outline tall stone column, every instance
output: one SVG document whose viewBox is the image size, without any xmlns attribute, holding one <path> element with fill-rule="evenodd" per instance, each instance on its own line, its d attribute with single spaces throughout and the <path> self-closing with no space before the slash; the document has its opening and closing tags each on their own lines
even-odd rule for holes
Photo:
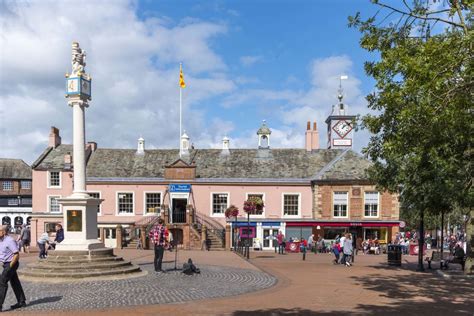
<svg viewBox="0 0 474 316">
<path fill-rule="evenodd" d="M 82 50 L 77 42 L 73 42 L 72 47 L 72 73 L 66 75 L 67 80 L 67 93 L 68 105 L 73 108 L 73 169 L 74 183 L 73 194 L 69 197 L 58 199 L 58 202 L 62 205 L 64 221 L 64 232 L 65 240 L 56 246 L 58 251 L 92 250 L 93 249 L 104 248 L 104 244 L 98 240 L 97 227 L 97 207 L 103 200 L 92 198 L 87 194 L 86 187 L 85 137 L 85 110 L 89 105 L 88 103 L 91 99 L 91 79 L 89 75 L 85 73 L 85 51 Z"/>
</svg>

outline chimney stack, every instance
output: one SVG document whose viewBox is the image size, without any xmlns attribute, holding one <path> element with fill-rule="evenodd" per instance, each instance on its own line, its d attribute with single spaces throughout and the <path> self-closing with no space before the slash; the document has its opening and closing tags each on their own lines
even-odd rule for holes
<svg viewBox="0 0 474 316">
<path fill-rule="evenodd" d="M 311 130 L 311 123 L 309 120 L 307 123 L 307 129 L 305 135 L 305 149 L 308 151 L 319 149 L 319 134 L 317 128 L 317 123 L 313 121 L 313 130 Z"/>
<path fill-rule="evenodd" d="M 48 146 L 51 147 L 55 148 L 61 144 L 61 138 L 59 135 L 59 129 L 53 126 L 52 125 L 51 130 L 49 136 L 49 141 Z"/>
</svg>

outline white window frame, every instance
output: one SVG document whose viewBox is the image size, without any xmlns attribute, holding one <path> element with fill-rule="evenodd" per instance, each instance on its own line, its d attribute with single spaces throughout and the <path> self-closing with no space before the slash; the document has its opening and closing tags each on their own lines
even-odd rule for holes
<svg viewBox="0 0 474 316">
<path fill-rule="evenodd" d="M 364 217 L 367 218 L 379 218 L 380 212 L 380 192 L 376 191 L 364 191 L 364 209 L 363 207 Z M 366 198 L 365 194 L 367 193 L 377 193 L 377 215 L 375 216 L 366 216 L 365 213 Z"/>
<path fill-rule="evenodd" d="M 29 190 L 33 189 L 32 188 L 32 181 L 30 180 L 21 180 L 20 183 L 20 189 Z M 29 185 L 27 186 L 30 186 L 25 188 L 23 185 L 23 183 L 28 183 Z"/>
<path fill-rule="evenodd" d="M 51 198 L 61 198 L 61 195 L 47 195 L 47 211 L 52 214 L 58 214 L 62 213 L 62 207 L 60 203 L 59 205 L 59 212 L 52 212 L 51 209 Z"/>
<path fill-rule="evenodd" d="M 332 194 L 332 203 L 331 214 L 333 218 L 349 218 L 349 210 L 350 212 L 349 204 L 349 192 L 347 191 L 333 191 Z M 336 193 L 341 193 L 344 192 L 346 193 L 346 216 L 334 216 L 335 197 Z"/>
<path fill-rule="evenodd" d="M 47 188 L 51 188 L 58 189 L 62 188 L 62 172 L 60 171 L 47 171 Z M 51 176 L 51 172 L 58 172 L 59 174 L 59 185 L 57 186 L 51 186 L 50 184 Z"/>
<path fill-rule="evenodd" d="M 282 218 L 300 218 L 302 217 L 301 206 L 302 201 L 301 194 L 302 193 L 294 192 L 283 192 L 281 195 L 281 210 Z M 284 196 L 287 195 L 298 195 L 298 214 L 296 215 L 285 215 L 284 211 Z"/>
<path fill-rule="evenodd" d="M 2 187 L 2 191 L 13 191 L 14 189 L 14 182 L 10 180 L 5 180 L 4 182 L 3 180 Z M 5 187 L 7 183 L 10 184 L 11 188 L 9 189 L 5 189 Z"/>
<path fill-rule="evenodd" d="M 213 195 L 216 194 L 226 194 L 227 196 L 227 203 L 226 210 L 230 205 L 230 192 L 211 192 L 210 195 L 210 212 L 209 212 L 211 217 L 218 217 L 222 218 L 225 217 L 225 211 L 224 209 L 224 213 L 214 213 L 213 210 Z"/>
<path fill-rule="evenodd" d="M 262 212 L 262 214 L 260 215 L 255 214 L 251 214 L 251 216 L 256 217 L 265 217 L 266 202 L 265 193 L 261 192 L 248 192 L 247 191 L 245 200 L 248 200 L 250 194 L 251 195 L 262 195 L 262 198 L 264 205 Z M 242 209 L 244 214 L 246 214 L 246 212 Z"/>
<path fill-rule="evenodd" d="M 98 216 L 102 216 L 102 204 L 103 203 L 99 204 L 99 212 L 97 214 Z M 97 198 L 101 199 L 102 195 L 100 191 L 91 191 L 87 193 L 90 193 L 88 194 L 93 193 L 98 193 L 99 195 L 99 197 Z"/>
<path fill-rule="evenodd" d="M 159 214 L 161 214 L 161 207 L 163 204 L 163 198 L 164 196 L 163 191 L 144 191 L 143 194 L 143 215 L 146 216 L 153 216 Z M 146 195 L 150 193 L 159 193 L 160 195 L 160 202 L 161 200 L 160 209 L 160 213 L 152 213 L 147 211 L 147 200 Z"/>
<path fill-rule="evenodd" d="M 116 215 L 119 216 L 134 216 L 135 214 L 135 202 L 136 204 L 135 196 L 135 192 L 133 191 L 116 191 L 115 194 L 116 204 L 115 202 L 116 208 Z M 133 201 L 132 206 L 132 213 L 120 213 L 119 210 L 119 199 L 118 194 L 126 194 L 131 193 Z"/>
</svg>

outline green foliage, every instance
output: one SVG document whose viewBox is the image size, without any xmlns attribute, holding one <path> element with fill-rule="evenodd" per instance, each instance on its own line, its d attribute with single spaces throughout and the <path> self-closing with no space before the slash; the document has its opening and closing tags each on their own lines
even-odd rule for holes
<svg viewBox="0 0 474 316">
<path fill-rule="evenodd" d="M 362 126 L 370 131 L 372 136 L 364 152 L 374 163 L 368 174 L 378 184 L 379 188 L 401 193 L 402 210 L 426 210 L 434 214 L 451 211 L 457 207 L 462 208 L 472 207 L 473 199 L 472 178 L 473 102 L 473 55 L 472 5 L 466 1 L 453 1 L 445 13 L 452 16 L 458 14 L 457 19 L 446 20 L 441 16 L 431 12 L 425 1 L 414 1 L 411 7 L 404 2 L 409 11 L 404 11 L 392 8 L 375 1 L 377 5 L 401 15 L 397 23 L 385 23 L 372 17 L 363 22 L 359 13 L 349 19 L 349 25 L 358 28 L 362 34 L 360 45 L 367 51 L 380 53 L 380 60 L 365 63 L 365 72 L 376 80 L 376 91 L 367 96 L 368 107 L 375 112 L 362 118 Z M 446 22 L 446 28 L 433 35 L 434 23 Z"/>
</svg>

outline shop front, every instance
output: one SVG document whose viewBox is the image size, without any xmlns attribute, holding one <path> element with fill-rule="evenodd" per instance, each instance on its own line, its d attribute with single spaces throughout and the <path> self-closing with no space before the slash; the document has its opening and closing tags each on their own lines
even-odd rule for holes
<svg viewBox="0 0 474 316">
<path fill-rule="evenodd" d="M 314 234 L 316 239 L 320 236 L 326 241 L 330 242 L 347 233 L 351 233 L 353 240 L 366 240 L 368 239 L 373 240 L 377 239 L 380 243 L 384 244 L 388 243 L 393 239 L 395 234 L 399 231 L 399 221 L 362 221 L 358 222 L 352 221 L 313 221 L 309 222 L 290 222 L 286 223 L 286 236 L 288 240 L 291 237 L 307 239 L 311 234 Z"/>
</svg>

